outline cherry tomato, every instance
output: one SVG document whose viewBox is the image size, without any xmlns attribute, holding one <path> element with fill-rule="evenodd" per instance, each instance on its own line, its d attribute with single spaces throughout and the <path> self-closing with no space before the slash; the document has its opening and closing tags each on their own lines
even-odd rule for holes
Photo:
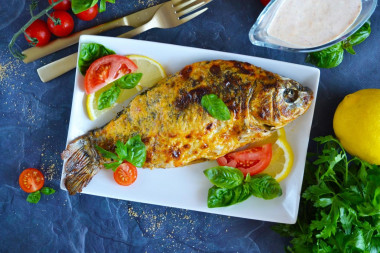
<svg viewBox="0 0 380 253">
<path fill-rule="evenodd" d="M 269 2 L 272 0 L 260 0 L 260 1 L 265 7 L 268 3 L 269 5 Z"/>
<path fill-rule="evenodd" d="M 133 72 L 138 68 L 135 63 L 126 57 L 118 55 L 109 55 L 100 58 L 93 62 L 90 66 L 86 73 L 84 83 L 86 94 L 90 94 L 100 89 L 106 85 L 126 74 Z"/>
<path fill-rule="evenodd" d="M 118 167 L 114 173 L 114 178 L 116 182 L 120 185 L 126 186 L 130 185 L 135 182 L 135 181 L 137 177 L 137 170 L 135 166 L 128 162 L 124 162 Z"/>
<path fill-rule="evenodd" d="M 70 9 L 71 7 L 71 1 L 69 0 L 63 0 L 62 2 L 52 8 L 55 10 L 59 10 L 66 11 Z M 48 0 L 48 1 L 51 6 L 53 2 L 56 2 L 60 0 Z"/>
<path fill-rule="evenodd" d="M 94 6 L 90 8 L 85 11 L 81 12 L 75 15 L 80 19 L 86 21 L 92 20 L 93 19 L 97 16 L 98 12 L 98 6 L 96 3 Z"/>
<path fill-rule="evenodd" d="M 50 14 L 54 19 L 58 19 L 60 23 L 61 24 L 54 24 L 54 22 L 50 17 L 47 22 L 50 31 L 55 35 L 59 37 L 63 37 L 68 35 L 73 31 L 74 27 L 74 21 L 70 14 L 68 12 L 64 11 L 55 11 Z"/>
<path fill-rule="evenodd" d="M 272 144 L 266 144 L 260 147 L 256 147 L 241 151 L 233 152 L 226 155 L 217 159 L 218 164 L 221 166 L 228 166 L 237 168 L 242 171 L 244 175 L 248 174 L 253 175 L 259 173 L 269 166 L 272 156 Z"/>
<path fill-rule="evenodd" d="M 43 187 L 44 183 L 44 177 L 42 173 L 38 169 L 32 168 L 27 168 L 29 169 L 25 169 L 20 175 L 19 178 L 19 182 L 21 189 L 28 193 L 31 193 L 39 190 Z"/>
<path fill-rule="evenodd" d="M 44 21 L 37 19 L 25 30 L 25 32 L 29 37 L 34 38 L 38 40 L 38 44 L 34 45 L 38 47 L 46 45 L 50 40 L 51 34 L 46 23 Z M 33 42 L 25 35 L 26 40 L 30 43 Z"/>
</svg>

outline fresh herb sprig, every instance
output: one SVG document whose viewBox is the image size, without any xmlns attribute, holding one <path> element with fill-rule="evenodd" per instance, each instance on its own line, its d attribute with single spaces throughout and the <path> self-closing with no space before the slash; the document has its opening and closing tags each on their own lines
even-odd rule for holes
<svg viewBox="0 0 380 253">
<path fill-rule="evenodd" d="M 204 95 L 201 100 L 201 104 L 206 111 L 213 117 L 219 120 L 229 120 L 231 117 L 228 107 L 225 104 L 217 95 L 213 94 L 207 94 L 209 95 Z"/>
<path fill-rule="evenodd" d="M 47 187 L 43 187 L 42 189 L 35 192 L 31 193 L 27 196 L 27 202 L 32 203 L 38 203 L 40 201 L 41 197 L 41 193 L 45 195 L 50 195 L 55 193 L 55 190 L 53 188 Z"/>
<path fill-rule="evenodd" d="M 120 94 L 122 88 L 123 89 L 131 89 L 135 87 L 140 81 L 142 77 L 142 73 L 129 73 L 116 80 L 110 84 L 111 87 L 107 90 L 101 93 L 99 97 L 97 107 L 98 105 L 98 110 L 102 110 L 106 108 L 111 107 L 116 101 Z"/>
<path fill-rule="evenodd" d="M 95 147 L 101 154 L 105 158 L 111 159 L 112 162 L 103 164 L 106 169 L 111 169 L 115 172 L 119 165 L 125 161 L 127 161 L 137 167 L 142 167 L 145 162 L 146 158 L 146 146 L 142 141 L 140 135 L 136 135 L 131 138 L 124 144 L 120 141 L 116 141 L 116 146 L 115 153 L 106 150 L 98 146 Z"/>
<path fill-rule="evenodd" d="M 255 175 L 251 177 L 249 173 L 244 179 L 243 173 L 238 169 L 226 166 L 219 166 L 207 169 L 204 172 L 205 176 L 215 185 L 209 189 L 207 204 L 209 208 L 229 206 L 244 201 L 253 195 L 253 196 L 269 200 L 278 197 L 282 195 L 282 190 L 278 182 L 270 176 L 266 174 Z"/>
<path fill-rule="evenodd" d="M 332 68 L 338 66 L 343 60 L 344 50 L 351 54 L 356 54 L 353 47 L 363 42 L 367 38 L 368 38 L 371 32 L 370 21 L 367 21 L 361 28 L 352 35 L 346 39 L 330 47 L 320 51 L 309 53 L 306 58 L 306 62 L 310 63 L 320 68 Z"/>
<path fill-rule="evenodd" d="M 313 139 L 318 142 L 321 148 L 317 154 L 309 154 L 307 163 L 298 219 L 296 225 L 277 225 L 272 228 L 283 236 L 292 237 L 291 244 L 287 249 L 288 252 L 373 252 L 380 252 L 380 167 L 370 164 L 355 157 L 350 159 L 338 140 L 330 136 Z"/>
</svg>

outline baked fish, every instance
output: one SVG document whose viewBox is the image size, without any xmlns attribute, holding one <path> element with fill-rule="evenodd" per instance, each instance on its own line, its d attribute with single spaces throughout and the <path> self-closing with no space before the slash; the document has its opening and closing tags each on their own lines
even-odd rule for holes
<svg viewBox="0 0 380 253">
<path fill-rule="evenodd" d="M 65 186 L 71 195 L 81 191 L 101 168 L 106 161 L 98 152 L 95 145 L 114 153 L 116 141 L 120 140 L 124 143 L 131 137 L 138 134 L 146 146 L 147 154 L 144 168 L 166 168 L 182 166 L 201 159 L 215 159 L 253 142 L 262 140 L 270 135 L 273 131 L 284 126 L 304 113 L 309 107 L 313 98 L 313 93 L 309 88 L 303 87 L 297 82 L 262 69 L 251 64 L 237 61 L 214 60 L 194 63 L 185 67 L 179 72 L 164 79 L 150 89 L 135 97 L 124 110 L 119 113 L 116 117 L 103 127 L 93 130 L 69 143 L 67 148 L 62 154 L 62 159 L 66 160 L 64 167 L 65 173 Z M 207 94 L 216 94 L 227 106 L 231 114 L 231 119 L 223 121 L 214 118 L 201 106 L 201 97 Z"/>
</svg>

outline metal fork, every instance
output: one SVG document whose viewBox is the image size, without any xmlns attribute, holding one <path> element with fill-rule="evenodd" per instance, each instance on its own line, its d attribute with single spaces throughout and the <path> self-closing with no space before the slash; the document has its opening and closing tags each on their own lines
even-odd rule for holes
<svg viewBox="0 0 380 253">
<path fill-rule="evenodd" d="M 163 4 L 157 11 L 149 22 L 137 28 L 118 36 L 124 38 L 130 38 L 141 33 L 153 28 L 172 28 L 187 22 L 206 11 L 209 8 L 204 8 L 194 13 L 190 13 L 200 8 L 211 1 L 187 0 L 183 1 L 177 0 L 173 0 Z M 76 64 L 78 53 L 73 54 L 65 57 L 37 69 L 38 75 L 43 82 L 47 82 L 63 74 L 76 67 Z M 189 14 L 191 15 L 184 17 L 182 16 Z"/>
</svg>

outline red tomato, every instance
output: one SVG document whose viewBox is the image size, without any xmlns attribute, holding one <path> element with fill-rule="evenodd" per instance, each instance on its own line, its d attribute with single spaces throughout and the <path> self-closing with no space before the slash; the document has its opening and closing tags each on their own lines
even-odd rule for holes
<svg viewBox="0 0 380 253">
<path fill-rule="evenodd" d="M 221 166 L 228 166 L 237 168 L 242 171 L 244 175 L 248 174 L 253 175 L 259 173 L 265 169 L 270 163 L 272 156 L 272 144 L 265 144 L 265 145 L 241 151 L 233 152 L 226 155 L 217 159 L 218 164 Z"/>
<path fill-rule="evenodd" d="M 19 178 L 19 182 L 21 189 L 28 193 L 31 193 L 39 190 L 43 187 L 44 183 L 44 177 L 42 173 L 37 169 L 33 168 L 27 168 L 29 169 L 25 169 L 20 175 Z"/>
<path fill-rule="evenodd" d="M 90 8 L 85 11 L 81 12 L 75 15 L 80 19 L 86 21 L 92 20 L 93 19 L 97 16 L 98 12 L 98 6 L 96 3 L 94 6 Z"/>
<path fill-rule="evenodd" d="M 130 185 L 135 182 L 135 181 L 137 177 L 137 170 L 135 166 L 128 162 L 124 162 L 118 167 L 114 173 L 114 178 L 116 182 L 120 185 L 126 186 Z"/>
<path fill-rule="evenodd" d="M 268 3 L 269 5 L 269 2 L 272 0 L 260 0 L 260 1 L 265 7 Z"/>
<path fill-rule="evenodd" d="M 109 83 L 121 77 L 126 74 L 133 72 L 138 68 L 131 60 L 126 57 L 118 55 L 109 55 L 100 58 L 93 62 L 90 66 L 86 73 L 84 83 L 86 94 L 90 94 L 100 89 Z"/>
<path fill-rule="evenodd" d="M 64 11 L 55 11 L 50 14 L 54 19 L 59 20 L 60 23 L 56 25 L 50 17 L 47 22 L 49 29 L 53 34 L 59 37 L 63 37 L 68 35 L 73 31 L 74 27 L 74 21 L 70 14 L 68 12 Z"/>
<path fill-rule="evenodd" d="M 29 37 L 34 38 L 38 40 L 38 43 L 34 46 L 38 46 L 38 47 L 46 45 L 50 40 L 51 34 L 46 23 L 44 21 L 37 19 L 25 30 L 25 32 Z M 30 43 L 33 42 L 25 35 L 26 40 Z"/>
<path fill-rule="evenodd" d="M 69 0 L 63 0 L 62 2 L 52 8 L 55 10 L 59 10 L 66 11 L 70 9 L 71 7 L 71 1 Z M 60 0 L 48 0 L 48 1 L 51 6 L 53 2 L 56 2 Z"/>
</svg>

